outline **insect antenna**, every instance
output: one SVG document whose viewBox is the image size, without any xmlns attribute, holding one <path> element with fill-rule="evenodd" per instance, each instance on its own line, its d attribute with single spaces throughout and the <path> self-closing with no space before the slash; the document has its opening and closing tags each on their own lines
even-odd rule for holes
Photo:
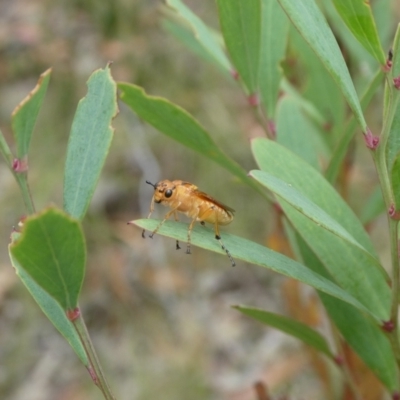
<svg viewBox="0 0 400 400">
<path fill-rule="evenodd" d="M 156 188 L 156 184 L 151 183 L 151 182 L 146 180 L 146 183 L 154 187 L 155 190 Z"/>
</svg>

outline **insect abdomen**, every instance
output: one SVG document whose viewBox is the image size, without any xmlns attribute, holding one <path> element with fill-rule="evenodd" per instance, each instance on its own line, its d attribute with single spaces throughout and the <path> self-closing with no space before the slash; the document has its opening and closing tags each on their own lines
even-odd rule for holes
<svg viewBox="0 0 400 400">
<path fill-rule="evenodd" d="M 203 210 L 199 214 L 199 220 L 214 224 L 217 222 L 220 225 L 226 225 L 230 223 L 234 216 L 222 208 L 210 202 L 206 202 L 202 208 Z"/>
</svg>

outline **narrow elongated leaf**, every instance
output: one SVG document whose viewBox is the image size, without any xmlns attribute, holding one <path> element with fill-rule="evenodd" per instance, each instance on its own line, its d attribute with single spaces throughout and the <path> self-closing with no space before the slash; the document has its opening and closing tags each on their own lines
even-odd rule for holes
<svg viewBox="0 0 400 400">
<path fill-rule="evenodd" d="M 389 341 L 378 325 L 373 323 L 361 313 L 340 300 L 331 297 L 321 292 L 320 297 L 331 318 L 351 348 L 362 358 L 365 363 L 389 390 L 393 391 L 398 389 L 398 371 L 396 362 Z"/>
<path fill-rule="evenodd" d="M 393 4 L 392 0 L 382 0 L 378 2 L 371 2 L 372 9 L 378 32 L 380 39 L 384 49 L 389 49 L 393 39 L 393 28 L 397 22 L 396 16 L 393 12 Z"/>
<path fill-rule="evenodd" d="M 323 127 L 325 133 L 328 126 L 330 133 L 325 139 L 333 140 L 335 136 L 335 128 L 342 127 L 345 118 L 348 111 L 346 101 L 339 87 L 333 77 L 325 67 L 320 59 L 300 33 L 292 25 L 289 34 L 289 40 L 291 52 L 298 61 L 301 72 L 297 73 L 297 67 L 293 72 L 295 75 L 295 79 L 301 82 L 307 82 L 301 92 L 301 96 L 311 102 L 319 111 L 324 117 L 325 123 Z"/>
<path fill-rule="evenodd" d="M 10 249 L 12 256 L 37 284 L 58 302 L 65 311 L 77 308 L 78 298 L 84 276 L 86 253 L 84 237 L 79 222 L 73 219 L 61 211 L 54 208 L 49 208 L 43 212 L 30 217 L 25 221 L 21 236 L 17 241 L 11 244 Z"/>
<path fill-rule="evenodd" d="M 325 67 L 333 77 L 340 88 L 355 116 L 363 132 L 367 132 L 367 127 L 353 83 L 339 47 L 331 30 L 314 0 L 299 0 L 295 1 L 289 0 L 278 0 L 292 22 L 317 55 L 321 60 Z"/>
<path fill-rule="evenodd" d="M 291 99 L 295 100 L 299 105 L 300 103 L 301 108 L 305 113 L 318 127 L 322 128 L 328 124 L 328 121 L 318 109 L 317 105 L 310 101 L 304 98 L 303 96 L 287 79 L 283 78 L 281 83 L 281 87 L 282 91 L 289 95 Z"/>
<path fill-rule="evenodd" d="M 394 354 L 387 338 L 379 326 L 378 326 L 363 314 L 350 305 L 319 291 L 318 293 L 323 304 L 329 315 L 347 342 L 389 390 L 393 391 L 398 388 L 398 370 Z M 298 235 L 289 235 L 291 239 L 296 241 L 295 246 L 299 251 L 303 263 L 317 273 L 328 278 L 330 276 L 318 258 L 300 236 Z"/>
<path fill-rule="evenodd" d="M 395 209 L 398 210 L 400 209 L 400 156 L 398 157 L 397 157 L 393 165 L 391 173 L 391 183 L 393 188 L 393 192 L 395 203 Z"/>
<path fill-rule="evenodd" d="M 352 76 L 356 86 L 358 82 L 361 82 L 364 78 L 368 78 L 368 70 L 372 70 L 376 69 L 378 63 L 372 55 L 363 46 L 354 35 L 346 24 L 342 17 L 337 10 L 332 0 L 322 0 L 319 3 L 324 12 L 324 14 L 329 23 L 342 50 L 345 49 L 346 59 L 347 64 L 353 65 L 364 66 L 366 73 L 362 74 L 357 74 Z"/>
<path fill-rule="evenodd" d="M 71 321 L 67 317 L 65 312 L 57 301 L 38 285 L 20 265 L 16 259 L 15 259 L 10 251 L 9 253 L 12 264 L 15 269 L 17 274 L 30 293 L 47 317 L 53 324 L 56 328 L 65 338 L 69 343 L 85 366 L 89 364 L 87 356 L 77 333 Z M 13 242 L 18 239 L 19 234 L 14 233 L 12 237 Z"/>
<path fill-rule="evenodd" d="M 384 320 L 388 319 L 390 307 L 390 292 L 386 273 L 377 261 L 376 253 L 361 223 L 340 196 L 319 173 L 308 164 L 278 144 L 264 139 L 254 139 L 252 146 L 256 160 L 261 169 L 269 173 L 291 185 L 315 203 L 342 226 L 369 254 L 317 225 L 284 200 L 279 200 L 279 203 L 292 224 L 302 237 L 318 256 L 338 284 L 378 315 Z"/>
<path fill-rule="evenodd" d="M 3 156 L 5 161 L 6 161 L 7 166 L 12 170 L 12 166 L 13 158 L 12 153 L 4 136 L 2 132 L 0 130 L 0 152 Z"/>
<path fill-rule="evenodd" d="M 318 256 L 333 277 L 335 282 L 359 300 L 359 301 L 376 314 L 380 315 L 381 320 L 387 320 L 389 316 L 390 293 L 388 279 L 386 273 L 378 262 L 356 246 L 349 246 L 347 242 L 337 236 L 326 230 L 321 228 L 291 206 L 282 199 L 279 203 L 287 217 L 295 228 Z"/>
<path fill-rule="evenodd" d="M 279 103 L 277 111 L 276 126 L 277 135 L 276 136 L 277 142 L 281 144 L 295 153 L 314 167 L 319 170 L 321 166 L 319 162 L 323 156 L 327 156 L 328 151 L 327 146 L 320 137 L 316 127 L 309 119 L 302 110 L 302 106 L 301 101 L 296 100 L 290 96 L 284 96 Z"/>
<path fill-rule="evenodd" d="M 17 157 L 21 159 L 25 158 L 28 154 L 29 147 L 34 127 L 49 83 L 51 73 L 51 69 L 48 69 L 41 75 L 37 84 L 33 90 L 26 97 L 14 110 L 12 114 L 12 127 L 17 146 Z"/>
<path fill-rule="evenodd" d="M 258 76 L 260 55 L 261 31 L 261 0 L 217 0 L 218 9 L 221 28 L 227 49 L 233 64 L 247 88 L 250 94 L 256 92 L 258 85 Z"/>
<path fill-rule="evenodd" d="M 289 21 L 279 4 L 276 0 L 262 0 L 261 4 L 262 18 L 261 25 L 260 63 L 259 72 L 259 79 L 260 95 L 269 119 L 274 119 L 279 90 L 280 83 L 283 73 L 280 63 L 284 57 L 288 38 L 289 26 Z"/>
<path fill-rule="evenodd" d="M 400 95 L 399 91 L 393 88 L 393 86 L 389 87 L 386 84 L 385 91 L 385 97 L 389 99 L 387 103 L 388 107 L 384 115 L 386 125 L 390 127 L 388 139 L 384 150 L 386 158 L 386 163 L 391 175 L 391 181 L 395 204 L 395 209 L 400 210 Z M 400 75 L 400 25 L 398 25 L 393 47 L 393 57 L 392 76 L 398 79 Z M 388 84 L 392 85 L 392 81 Z"/>
<path fill-rule="evenodd" d="M 290 318 L 277 314 L 265 311 L 260 309 L 243 306 L 233 306 L 238 310 L 244 314 L 269 326 L 273 327 L 294 337 L 299 339 L 306 344 L 312 347 L 318 351 L 333 359 L 333 355 L 325 338 L 318 332 L 306 325 Z"/>
<path fill-rule="evenodd" d="M 9 169 L 13 175 L 18 184 L 20 188 L 25 205 L 28 213 L 31 214 L 35 212 L 32 200 L 31 198 L 27 181 L 27 173 L 21 173 L 14 168 L 14 158 L 12 153 L 1 131 L 0 132 L 0 152 L 3 156 Z M 27 164 L 23 165 L 24 161 L 26 163 L 27 159 L 22 160 L 22 165 L 27 166 Z"/>
<path fill-rule="evenodd" d="M 378 185 L 370 196 L 366 201 L 362 210 L 360 214 L 360 219 L 364 225 L 368 224 L 385 211 L 385 204 L 382 193 L 382 189 Z"/>
<path fill-rule="evenodd" d="M 300 281 L 351 304 L 376 319 L 377 316 L 352 296 L 331 281 L 318 275 L 301 264 L 289 258 L 266 247 L 234 235 L 223 233 L 222 240 L 234 259 L 240 259 L 272 270 Z M 195 226 L 192 232 L 191 241 L 196 246 L 222 254 L 226 257 L 224 250 L 220 247 L 219 243 L 215 240 L 213 231 L 200 226 Z M 187 239 L 188 224 L 178 222 L 166 221 L 157 233 L 185 242 Z M 160 221 L 149 219 L 142 219 L 130 222 L 149 231 L 153 231 Z M 229 265 L 229 260 L 226 258 L 226 265 Z"/>
<path fill-rule="evenodd" d="M 384 52 L 382 48 L 376 27 L 370 4 L 364 0 L 332 0 L 338 12 L 350 30 L 367 51 L 382 65 L 384 65 L 386 61 Z"/>
<path fill-rule="evenodd" d="M 64 173 L 64 209 L 75 218 L 82 219 L 89 205 L 107 155 L 113 135 L 112 120 L 117 115 L 116 85 L 111 76 L 109 65 L 104 69 L 98 70 L 93 73 L 88 81 L 88 93 L 79 103 L 72 126 L 68 145 L 66 163 Z"/>
<path fill-rule="evenodd" d="M 191 149 L 212 160 L 227 170 L 247 184 L 259 190 L 252 180 L 247 177 L 247 173 L 234 161 L 223 153 L 215 143 L 207 132 L 193 117 L 180 107 L 163 98 L 147 95 L 141 87 L 132 84 L 124 83 L 118 83 L 118 87 L 121 91 L 121 99 L 141 118 L 153 126 L 161 132 Z"/>
<path fill-rule="evenodd" d="M 389 170 L 393 170 L 394 165 L 400 154 L 400 104 L 398 104 L 397 109 L 394 114 L 388 140 L 386 152 L 387 154 L 387 165 Z"/>
<path fill-rule="evenodd" d="M 217 40 L 216 34 L 212 32 L 210 28 L 198 17 L 180 0 L 166 0 L 167 5 L 173 9 L 179 15 L 190 25 L 197 40 L 202 47 L 224 70 L 231 71 L 231 65 L 222 47 L 222 43 Z"/>
<path fill-rule="evenodd" d="M 357 121 L 353 115 L 349 121 L 348 120 L 347 126 L 340 138 L 333 153 L 332 157 L 325 174 L 326 179 L 331 183 L 335 182 L 341 168 L 350 143 L 356 133 Z M 380 68 L 375 74 L 369 85 L 367 87 L 361 99 L 361 104 L 363 111 L 367 108 L 378 88 L 381 84 L 384 77 L 384 74 Z"/>
<path fill-rule="evenodd" d="M 344 227 L 360 244 L 372 254 L 376 256 L 375 250 L 367 233 L 357 217 L 335 189 L 331 186 L 321 174 L 306 162 L 279 144 L 275 142 L 261 138 L 257 138 L 252 141 L 252 148 L 255 159 L 261 170 L 269 173 L 286 182 L 310 199 Z"/>
<path fill-rule="evenodd" d="M 306 216 L 318 226 L 329 231 L 330 232 L 346 241 L 350 246 L 355 246 L 365 252 L 374 262 L 378 263 L 378 260 L 364 248 L 361 244 L 357 242 L 351 234 L 327 213 L 311 200 L 295 189 L 292 185 L 285 182 L 264 171 L 254 170 L 249 173 L 253 177 L 264 186 L 270 190 L 276 195 L 283 199 L 301 213 Z"/>
<path fill-rule="evenodd" d="M 191 29 L 186 24 L 184 25 L 174 20 L 165 19 L 162 21 L 162 25 L 165 30 L 179 41 L 188 49 L 201 58 L 207 62 L 213 64 L 225 73 L 225 75 L 232 79 L 232 75 L 218 63 L 206 49 L 201 45 Z"/>
</svg>

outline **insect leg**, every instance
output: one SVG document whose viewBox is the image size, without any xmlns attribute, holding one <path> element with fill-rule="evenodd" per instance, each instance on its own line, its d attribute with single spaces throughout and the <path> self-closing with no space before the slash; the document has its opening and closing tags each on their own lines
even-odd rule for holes
<svg viewBox="0 0 400 400">
<path fill-rule="evenodd" d="M 154 210 L 154 197 L 153 195 L 150 206 L 150 211 L 148 215 L 147 219 L 149 219 L 151 215 Z M 145 238 L 145 229 L 143 229 L 142 233 L 142 237 Z"/>
<path fill-rule="evenodd" d="M 231 255 L 229 251 L 225 246 L 223 243 L 220 235 L 219 232 L 218 220 L 216 219 L 214 226 L 215 232 L 215 237 L 219 242 L 223 250 L 225 250 L 225 251 L 231 262 L 232 267 L 236 265 L 234 260 Z"/>
<path fill-rule="evenodd" d="M 179 221 L 178 214 L 177 216 L 177 212 L 175 209 L 174 216 L 175 221 Z M 180 241 L 176 240 L 176 250 L 179 250 L 180 249 L 179 242 Z"/>
<path fill-rule="evenodd" d="M 196 223 L 196 218 L 194 218 L 191 222 L 188 229 L 188 233 L 187 248 L 186 253 L 189 254 L 191 253 L 190 249 L 191 245 L 191 232 L 193 228 L 195 221 Z"/>
<path fill-rule="evenodd" d="M 164 216 L 164 218 L 157 226 L 154 230 L 149 236 L 151 238 L 153 238 L 154 234 L 158 233 L 157 232 L 163 224 L 172 214 L 176 212 L 176 209 L 174 209 L 170 211 Z"/>
</svg>

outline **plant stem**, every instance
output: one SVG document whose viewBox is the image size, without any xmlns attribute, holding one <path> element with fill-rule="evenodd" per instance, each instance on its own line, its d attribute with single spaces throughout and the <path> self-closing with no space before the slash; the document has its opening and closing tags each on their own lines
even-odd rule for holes
<svg viewBox="0 0 400 400">
<path fill-rule="evenodd" d="M 27 179 L 27 172 L 21 173 L 17 173 L 13 168 L 13 156 L 11 151 L 1 131 L 0 132 L 0 152 L 3 156 L 5 160 L 7 165 L 14 177 L 18 184 L 20 188 L 25 205 L 29 214 L 35 214 L 35 209 L 32 197 L 30 192 L 29 185 Z"/>
<path fill-rule="evenodd" d="M 387 84 L 389 92 L 388 108 L 383 123 L 382 131 L 380 138 L 379 146 L 373 154 L 374 159 L 382 190 L 383 195 L 387 209 L 388 210 L 391 205 L 394 205 L 394 199 L 392 191 L 387 162 L 386 153 L 387 144 L 390 132 L 390 131 L 397 107 L 399 99 L 399 93 L 395 93 L 390 82 L 391 78 L 389 76 Z"/>
<path fill-rule="evenodd" d="M 383 124 L 379 145 L 373 155 L 387 211 L 389 228 L 391 254 L 392 274 L 392 295 L 389 321 L 392 325 L 388 334 L 395 357 L 400 367 L 400 345 L 398 335 L 398 304 L 400 285 L 399 281 L 400 275 L 398 235 L 398 221 L 388 214 L 390 209 L 395 215 L 398 211 L 399 204 L 395 204 L 395 200 L 392 188 L 389 169 L 392 167 L 387 164 L 387 145 L 394 117 L 398 107 L 400 94 L 398 90 L 394 90 L 392 82 L 392 76 L 389 72 L 386 77 L 387 78 L 388 102 Z"/>
<path fill-rule="evenodd" d="M 111 390 L 106 380 L 96 353 L 94 347 L 92 343 L 85 323 L 83 317 L 81 313 L 79 313 L 79 317 L 72 321 L 77 332 L 80 338 L 89 360 L 89 372 L 94 382 L 99 388 L 102 392 L 106 400 L 115 400 L 114 396 L 112 395 Z"/>
<path fill-rule="evenodd" d="M 35 209 L 29 186 L 26 173 L 22 174 L 18 174 L 13 171 L 14 176 L 20 188 L 24 202 L 28 212 L 30 215 L 36 213 Z"/>
<path fill-rule="evenodd" d="M 392 270 L 392 296 L 391 317 L 390 319 L 393 323 L 396 328 L 398 324 L 398 306 L 399 284 L 399 268 L 398 245 L 398 221 L 390 220 L 389 223 L 390 234 L 391 246 Z"/>
<path fill-rule="evenodd" d="M 342 340 L 341 341 L 340 335 L 333 321 L 329 317 L 330 332 L 331 330 L 333 340 L 335 344 L 337 354 L 338 354 L 342 361 L 342 364 L 335 363 L 340 369 L 343 375 L 343 377 L 353 395 L 355 400 L 362 400 L 362 397 L 358 387 L 354 379 L 351 371 L 348 364 L 348 360 L 346 359 L 346 355 Z"/>
<path fill-rule="evenodd" d="M 389 339 L 391 343 L 395 357 L 399 366 L 400 366 L 400 345 L 398 337 L 398 299 L 400 286 L 399 285 L 400 271 L 398 251 L 398 221 L 390 219 L 389 222 L 389 227 L 391 246 L 392 272 L 392 300 L 390 314 L 390 321 L 393 325 L 393 330 L 389 334 Z"/>
</svg>

